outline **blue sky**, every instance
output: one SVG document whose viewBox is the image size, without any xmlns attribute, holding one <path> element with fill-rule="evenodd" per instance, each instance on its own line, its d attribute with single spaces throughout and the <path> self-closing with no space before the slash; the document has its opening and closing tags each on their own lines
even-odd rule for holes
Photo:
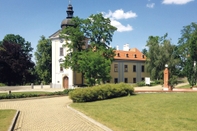
<svg viewBox="0 0 197 131">
<path fill-rule="evenodd" d="M 119 46 L 119 49 L 122 49 L 123 45 L 127 43 L 130 45 L 130 48 L 136 47 L 141 51 L 145 46 L 149 36 L 162 36 L 167 33 L 173 44 L 177 44 L 178 40 L 181 36 L 181 31 L 184 26 L 191 24 L 191 22 L 197 22 L 197 0 L 70 0 L 74 10 L 74 16 L 77 16 L 81 18 L 86 18 L 92 14 L 94 14 L 102 12 L 105 16 L 111 18 L 112 24 L 118 28 L 118 31 L 115 32 L 111 46 L 114 47 Z M 41 35 L 48 37 L 55 32 L 60 29 L 60 25 L 62 20 L 67 17 L 66 10 L 69 2 L 69 0 L 11 0 L 0 0 L 0 40 L 2 40 L 6 34 L 18 34 L 24 38 L 31 43 L 35 52 L 36 46 Z"/>
</svg>

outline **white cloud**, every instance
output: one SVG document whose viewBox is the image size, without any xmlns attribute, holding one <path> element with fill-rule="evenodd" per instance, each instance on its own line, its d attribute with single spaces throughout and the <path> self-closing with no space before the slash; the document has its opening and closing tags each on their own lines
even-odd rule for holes
<svg viewBox="0 0 197 131">
<path fill-rule="evenodd" d="M 106 14 L 106 17 L 117 19 L 126 19 L 133 18 L 137 17 L 137 14 L 131 11 L 125 12 L 121 9 L 120 9 L 118 10 L 117 10 L 113 12 L 110 10 L 108 14 Z"/>
<path fill-rule="evenodd" d="M 131 11 L 125 12 L 123 11 L 125 10 L 119 9 L 113 12 L 111 10 L 107 13 L 103 12 L 104 16 L 105 17 L 110 18 L 111 22 L 111 26 L 112 25 L 116 27 L 118 32 L 132 31 L 133 29 L 131 25 L 127 24 L 128 25 L 124 25 L 118 20 L 124 19 L 128 19 L 137 17 L 137 14 Z"/>
<path fill-rule="evenodd" d="M 166 4 L 177 4 L 181 5 L 182 4 L 186 4 L 192 1 L 195 1 L 193 0 L 163 0 L 163 2 L 161 3 Z"/>
<path fill-rule="evenodd" d="M 118 32 L 132 31 L 133 29 L 131 25 L 127 24 L 127 26 L 122 25 L 119 21 L 112 19 L 111 20 L 111 25 L 112 25 L 116 27 Z"/>
<path fill-rule="evenodd" d="M 155 4 L 156 3 L 149 3 L 151 4 L 147 4 L 146 7 L 150 8 L 154 8 Z"/>
</svg>

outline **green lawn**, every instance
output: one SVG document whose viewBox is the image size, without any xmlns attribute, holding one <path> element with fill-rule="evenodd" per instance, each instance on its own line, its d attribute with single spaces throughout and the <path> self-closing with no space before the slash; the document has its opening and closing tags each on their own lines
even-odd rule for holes
<svg viewBox="0 0 197 131">
<path fill-rule="evenodd" d="M 151 94 L 140 94 L 119 98 L 108 100 L 94 102 L 84 103 L 74 103 L 70 105 L 79 110 L 89 116 L 102 123 L 115 131 L 174 131 L 196 131 L 197 127 L 197 93 L 153 93 Z"/>
<path fill-rule="evenodd" d="M 17 110 L 0 110 L 0 131 L 7 131 L 9 127 L 10 126 L 12 121 L 15 115 L 16 111 Z"/>
</svg>

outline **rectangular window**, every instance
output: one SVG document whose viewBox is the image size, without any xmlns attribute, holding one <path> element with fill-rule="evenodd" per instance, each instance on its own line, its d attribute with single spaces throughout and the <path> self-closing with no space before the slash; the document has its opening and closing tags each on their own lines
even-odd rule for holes
<svg viewBox="0 0 197 131">
<path fill-rule="evenodd" d="M 128 72 L 128 65 L 124 65 L 124 72 Z"/>
<path fill-rule="evenodd" d="M 118 72 L 118 64 L 114 64 L 114 72 Z"/>
<path fill-rule="evenodd" d="M 62 46 L 60 49 L 60 56 L 63 56 L 64 55 Z"/>
<path fill-rule="evenodd" d="M 118 83 L 118 78 L 114 78 L 114 82 L 115 84 Z"/>
<path fill-rule="evenodd" d="M 133 65 L 133 72 L 136 72 L 136 65 Z"/>
<path fill-rule="evenodd" d="M 127 83 L 128 83 L 128 78 L 124 78 L 124 82 Z"/>
<path fill-rule="evenodd" d="M 140 79 L 143 81 L 146 79 L 144 77 Z"/>
<path fill-rule="evenodd" d="M 60 66 L 60 72 L 63 72 L 63 67 Z"/>
<path fill-rule="evenodd" d="M 136 78 L 133 78 L 133 83 L 136 83 Z"/>
<path fill-rule="evenodd" d="M 144 65 L 141 66 L 141 71 L 144 72 Z"/>
</svg>

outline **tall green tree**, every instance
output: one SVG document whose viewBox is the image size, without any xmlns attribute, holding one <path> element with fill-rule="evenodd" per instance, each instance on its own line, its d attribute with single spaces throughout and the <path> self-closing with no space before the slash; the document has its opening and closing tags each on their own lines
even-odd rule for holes
<svg viewBox="0 0 197 131">
<path fill-rule="evenodd" d="M 64 67 L 66 68 L 70 67 L 75 71 L 82 72 L 80 71 L 79 70 L 79 65 L 78 63 L 79 55 L 81 55 L 81 51 L 86 50 L 85 43 L 87 39 L 84 35 L 85 34 L 84 25 L 84 20 L 79 18 L 80 17 L 74 17 L 71 22 L 73 22 L 75 26 L 73 27 L 67 27 L 61 32 L 60 37 L 61 37 L 66 40 L 65 48 L 66 46 L 67 48 L 67 55 L 65 57 Z"/>
<path fill-rule="evenodd" d="M 34 62 L 30 59 L 32 59 L 32 55 L 31 53 L 33 49 L 31 46 L 31 43 L 27 41 L 22 37 L 19 35 L 10 34 L 6 35 L 2 41 L 0 41 L 1 61 L 0 67 L 2 79 L 0 81 L 3 79 L 5 79 L 2 81 L 9 85 L 23 84 L 32 82 L 34 79 L 32 72 L 32 71 L 34 67 Z M 8 70 L 9 69 L 8 73 L 4 71 Z M 13 80 L 12 78 L 13 76 Z"/>
<path fill-rule="evenodd" d="M 84 51 L 83 50 L 82 55 L 79 56 L 79 58 L 78 62 L 80 66 L 79 68 L 84 71 L 84 75 L 88 84 L 91 85 L 100 84 L 102 82 L 104 83 L 111 78 L 110 74 L 109 74 L 111 67 L 111 61 L 107 59 L 103 56 L 103 52 L 101 51 L 94 52 L 90 51 Z"/>
<path fill-rule="evenodd" d="M 146 56 L 148 51 L 145 47 L 143 50 L 142 48 L 142 53 Z"/>
<path fill-rule="evenodd" d="M 67 42 L 65 46 L 69 49 L 66 51 L 70 52 L 65 56 L 64 67 L 66 68 L 70 67 L 75 71 L 82 73 L 85 77 L 86 78 L 89 85 L 94 85 L 97 81 L 99 84 L 101 80 L 102 81 L 104 82 L 109 80 L 110 79 L 107 74 L 111 73 L 110 72 L 109 68 L 113 59 L 114 55 L 114 53 L 113 49 L 109 47 L 110 43 L 112 40 L 113 34 L 116 30 L 117 29 L 110 24 L 110 19 L 106 18 L 104 18 L 102 14 L 98 14 L 94 15 L 91 15 L 89 18 L 85 19 L 81 19 L 77 17 L 73 18 L 72 22 L 73 22 L 75 26 L 71 27 L 66 27 L 62 32 L 62 36 L 67 40 L 71 40 Z M 92 70 L 98 62 L 99 61 L 98 57 L 100 57 L 101 61 L 105 62 L 101 64 L 103 68 L 103 69 L 97 67 L 95 70 Z M 85 64 L 79 63 L 83 61 L 87 61 L 89 62 Z M 94 77 L 90 74 L 94 71 Z M 87 46 L 85 45 L 86 41 L 89 45 Z M 105 80 L 102 78 L 106 78 Z M 102 64 L 105 64 L 105 66 L 103 65 Z M 88 70 L 86 69 L 91 68 Z"/>
<path fill-rule="evenodd" d="M 51 82 L 52 68 L 52 47 L 51 42 L 50 40 L 45 38 L 45 36 L 41 36 L 41 38 L 38 42 L 37 49 L 35 53 L 36 65 L 35 70 L 36 68 L 36 72 L 38 76 L 42 83 L 43 81 L 44 83 L 45 84 L 49 84 Z"/>
<path fill-rule="evenodd" d="M 197 75 L 196 70 L 197 72 L 196 67 L 194 63 L 197 62 L 197 24 L 195 23 L 191 23 L 190 25 L 186 26 L 184 26 L 182 31 L 181 32 L 182 35 L 180 39 L 179 40 L 178 44 L 179 44 L 178 48 L 178 52 L 176 52 L 180 55 L 181 59 L 181 65 L 184 75 L 188 77 L 187 78 L 191 86 L 192 86 L 196 85 Z"/>
<path fill-rule="evenodd" d="M 168 64 L 168 66 L 170 74 L 170 81 L 173 82 L 168 84 L 172 84 L 177 82 L 173 80 L 179 75 L 179 69 L 180 71 L 178 64 L 179 66 L 180 59 L 176 54 L 176 46 L 171 44 L 171 42 L 168 38 L 167 40 L 167 35 L 166 33 L 163 37 L 155 36 L 150 36 L 148 42 L 147 40 L 147 45 L 146 45 L 149 49 L 146 55 L 147 55 L 146 65 L 147 69 L 151 76 L 151 80 L 152 78 L 154 80 L 163 79 L 163 72 L 165 68 L 165 64 Z"/>
<path fill-rule="evenodd" d="M 17 44 L 13 42 L 8 42 L 4 40 L 1 44 L 0 47 L 1 48 L 0 53 L 0 82 L 9 85 L 24 85 L 22 84 L 33 82 L 34 78 L 31 71 L 32 71 L 34 67 L 34 63 L 31 61 L 31 57 L 25 53 L 25 52 L 21 46 L 20 44 Z"/>
<path fill-rule="evenodd" d="M 31 51 L 32 53 L 33 49 L 31 46 L 31 43 L 27 41 L 22 37 L 20 35 L 8 34 L 7 34 L 1 42 L 0 40 L 0 45 L 5 41 L 12 43 L 15 43 L 21 45 L 21 47 L 24 53 L 27 54 L 31 59 L 32 56 Z"/>
</svg>

